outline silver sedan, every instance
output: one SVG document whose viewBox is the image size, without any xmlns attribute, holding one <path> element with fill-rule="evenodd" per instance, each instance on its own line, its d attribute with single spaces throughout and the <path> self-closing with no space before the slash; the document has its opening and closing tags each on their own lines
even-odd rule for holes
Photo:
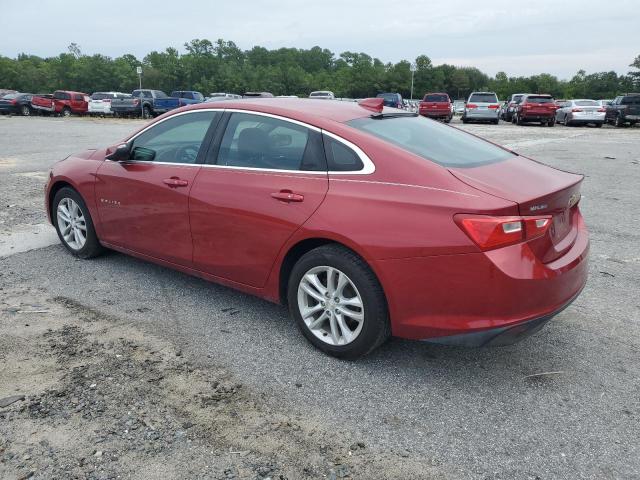
<svg viewBox="0 0 640 480">
<path fill-rule="evenodd" d="M 575 99 L 564 102 L 556 112 L 556 122 L 569 126 L 583 124 L 592 124 L 599 128 L 603 125 L 605 117 L 605 109 L 596 100 L 584 99 Z"/>
</svg>

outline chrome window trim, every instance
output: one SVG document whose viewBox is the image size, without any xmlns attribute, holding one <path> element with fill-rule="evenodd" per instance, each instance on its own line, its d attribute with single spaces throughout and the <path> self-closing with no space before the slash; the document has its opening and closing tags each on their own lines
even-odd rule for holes
<svg viewBox="0 0 640 480">
<path fill-rule="evenodd" d="M 333 133 L 315 126 L 296 120 L 274 114 L 259 112 L 253 110 L 235 109 L 204 108 L 202 109 L 189 110 L 171 115 L 159 121 L 154 122 L 127 139 L 124 143 L 128 143 L 133 141 L 148 130 L 170 119 L 183 115 L 201 112 L 208 112 L 210 111 L 223 113 L 227 112 L 234 113 L 243 113 L 268 117 L 295 124 L 319 133 L 324 134 L 337 141 L 354 151 L 361 160 L 364 166 L 361 170 L 353 171 L 335 171 L 331 170 L 317 171 L 274 169 L 207 164 L 194 164 L 175 162 L 158 162 L 152 161 L 130 160 L 122 163 L 138 163 L 164 165 L 178 165 L 195 166 L 209 168 L 220 168 L 224 169 L 254 171 L 320 175 L 367 175 L 375 172 L 375 164 L 363 150 L 351 142 Z"/>
</svg>

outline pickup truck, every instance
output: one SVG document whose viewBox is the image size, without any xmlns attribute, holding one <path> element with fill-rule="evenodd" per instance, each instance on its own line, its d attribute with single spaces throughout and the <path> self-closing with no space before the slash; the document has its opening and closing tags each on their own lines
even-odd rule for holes
<svg viewBox="0 0 640 480">
<path fill-rule="evenodd" d="M 450 122 L 454 114 L 453 107 L 449 95 L 446 93 L 427 93 L 419 104 L 419 115 L 435 119 L 442 119 L 446 124 Z"/>
<path fill-rule="evenodd" d="M 52 94 L 37 94 L 32 97 L 31 102 L 31 106 L 33 110 L 40 113 L 49 114 L 53 112 L 52 100 L 53 96 Z"/>
<path fill-rule="evenodd" d="M 52 113 L 67 117 L 74 113 L 79 115 L 86 114 L 88 110 L 88 103 L 90 99 L 87 94 L 80 92 L 58 90 L 53 93 L 52 104 Z"/>
<path fill-rule="evenodd" d="M 606 106 L 605 117 L 605 123 L 612 123 L 617 127 L 621 127 L 628 123 L 632 126 L 639 122 L 640 122 L 640 93 L 629 93 L 629 94 L 617 96 L 612 103 Z"/>
<path fill-rule="evenodd" d="M 200 103 L 204 101 L 204 97 L 200 92 L 186 91 L 176 91 L 172 92 L 172 96 L 167 96 L 163 91 L 147 89 L 133 90 L 131 98 L 117 99 L 113 99 L 111 103 L 111 111 L 117 115 L 132 115 L 136 116 L 140 115 L 144 118 L 150 118 L 182 106 L 196 103 Z"/>
</svg>

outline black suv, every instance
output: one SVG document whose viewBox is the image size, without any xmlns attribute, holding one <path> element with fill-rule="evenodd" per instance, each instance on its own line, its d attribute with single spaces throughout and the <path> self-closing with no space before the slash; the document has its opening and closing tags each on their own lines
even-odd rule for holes
<svg viewBox="0 0 640 480">
<path fill-rule="evenodd" d="M 386 92 L 388 93 L 379 93 L 376 98 L 382 98 L 384 106 L 396 108 L 404 108 L 404 105 L 402 97 L 399 93 Z"/>
<path fill-rule="evenodd" d="M 632 126 L 640 121 L 640 93 L 628 93 L 628 94 L 617 96 L 612 103 L 606 106 L 605 123 L 612 123 L 617 127 L 625 126 L 628 122 Z"/>
</svg>

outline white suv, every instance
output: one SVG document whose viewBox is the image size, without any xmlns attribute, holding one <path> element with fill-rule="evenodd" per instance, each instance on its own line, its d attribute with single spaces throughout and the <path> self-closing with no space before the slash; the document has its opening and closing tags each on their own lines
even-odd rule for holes
<svg viewBox="0 0 640 480">
<path fill-rule="evenodd" d="M 111 110 L 111 100 L 116 99 L 128 98 L 132 95 L 119 92 L 96 92 L 92 94 L 88 103 L 88 113 L 91 115 L 110 115 L 114 113 Z"/>
</svg>

